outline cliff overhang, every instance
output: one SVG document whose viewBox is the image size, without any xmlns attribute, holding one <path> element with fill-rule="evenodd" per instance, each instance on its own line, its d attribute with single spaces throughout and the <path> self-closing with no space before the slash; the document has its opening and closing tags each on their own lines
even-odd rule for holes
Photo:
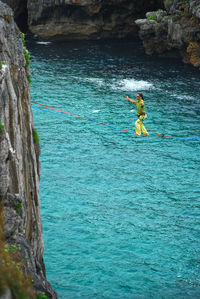
<svg viewBox="0 0 200 299">
<path fill-rule="evenodd" d="M 2 0 L 13 8 L 15 12 L 15 18 L 21 28 L 23 27 L 28 29 L 34 34 L 43 39 L 50 40 L 94 39 L 121 38 L 135 36 L 138 30 L 134 22 L 135 19 L 144 15 L 144 9 L 157 9 L 163 6 L 162 0 L 143 0 L 139 1 L 135 0 L 62 0 L 21 0 Z M 23 16 L 24 18 L 24 24 L 22 24 Z"/>
</svg>

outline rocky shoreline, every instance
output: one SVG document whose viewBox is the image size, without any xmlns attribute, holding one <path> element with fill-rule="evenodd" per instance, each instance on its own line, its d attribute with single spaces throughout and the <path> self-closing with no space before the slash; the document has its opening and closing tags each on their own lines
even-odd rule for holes
<svg viewBox="0 0 200 299">
<path fill-rule="evenodd" d="M 1 0 L 13 8 L 15 15 L 15 19 L 20 27 L 30 31 L 33 34 L 44 40 L 58 41 L 59 40 L 88 40 L 109 39 L 134 38 L 139 36 L 142 41 L 147 54 L 167 54 L 176 53 L 177 57 L 182 57 L 183 62 L 191 64 L 195 67 L 200 68 L 200 0 L 143 0 L 139 1 L 133 0 L 46 0 L 25 0 L 21 1 L 17 0 Z"/>
<path fill-rule="evenodd" d="M 140 27 L 139 36 L 142 41 L 147 54 L 151 55 L 155 53 L 158 54 L 170 52 L 176 50 L 179 56 L 181 56 L 184 63 L 188 63 L 198 68 L 200 67 L 200 1 L 191 0 L 189 1 L 184 1 L 176 0 L 174 1 L 165 1 L 165 10 L 160 10 L 146 13 L 146 18 L 136 20 L 135 23 Z"/>
<path fill-rule="evenodd" d="M 144 15 L 144 6 L 147 10 L 152 9 L 157 9 L 163 6 L 162 0 L 143 0 L 139 1 L 135 0 L 55 0 L 23 0 L 22 2 L 18 0 L 2 0 L 5 2 L 15 11 L 15 18 L 17 23 L 22 25 L 22 18 L 27 24 L 27 28 L 34 34 L 38 35 L 40 38 L 48 40 L 70 40 L 74 39 L 85 40 L 120 38 L 135 36 L 138 30 L 134 20 Z"/>
</svg>

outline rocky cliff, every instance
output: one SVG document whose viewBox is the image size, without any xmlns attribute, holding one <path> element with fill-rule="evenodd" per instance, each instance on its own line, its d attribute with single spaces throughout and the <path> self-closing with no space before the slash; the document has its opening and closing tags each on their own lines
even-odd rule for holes
<svg viewBox="0 0 200 299">
<path fill-rule="evenodd" d="M 28 0 L 23 0 L 22 2 L 18 0 L 2 0 L 10 5 L 16 12 L 16 18 L 19 24 L 21 22 L 21 18 L 19 18 L 19 12 L 27 9 L 28 21 L 28 27 L 30 31 L 44 39 L 92 39 L 119 38 L 136 35 L 137 27 L 134 22 L 135 19 L 143 15 L 144 15 L 144 9 L 154 9 L 162 7 L 162 0 L 108 0 Z"/>
<path fill-rule="evenodd" d="M 43 38 L 59 39 L 57 38 L 77 39 L 120 38 L 134 35 L 136 33 L 137 29 L 134 23 L 134 19 L 142 12 L 144 5 L 148 8 L 158 7 L 158 2 L 160 5 L 161 0 L 139 0 L 141 1 L 133 0 L 59 0 L 61 1 L 55 0 L 46 1 L 36 0 L 34 1 L 28 0 L 28 21 L 30 30 Z"/>
<path fill-rule="evenodd" d="M 114 38 L 135 37 L 139 35 L 142 40 L 147 54 L 170 52 L 175 52 L 182 56 L 185 63 L 190 63 L 196 67 L 200 67 L 200 0 L 143 0 L 139 1 L 135 0 L 38 0 L 2 0 L 13 8 L 15 12 L 15 18 L 21 29 L 28 29 L 43 39 L 51 40 L 76 39 L 101 39 Z M 146 18 L 141 19 L 146 13 Z"/>
<path fill-rule="evenodd" d="M 22 259 L 22 265 L 25 276 L 31 275 L 33 283 L 33 287 L 36 292 L 45 293 L 48 298 L 56 298 L 57 296 L 46 279 L 43 257 L 44 248 L 40 212 L 39 185 L 40 167 L 39 156 L 40 150 L 38 140 L 34 143 L 33 135 L 34 129 L 33 119 L 30 100 L 29 75 L 29 56 L 23 44 L 23 39 L 13 19 L 13 12 L 8 6 L 0 1 L 0 206 L 3 207 L 3 229 L 6 242 L 9 246 L 15 246 L 20 249 L 20 255 Z"/>
<path fill-rule="evenodd" d="M 189 63 L 196 67 L 200 67 L 200 0 L 173 0 L 171 1 L 167 0 L 165 3 L 165 10 L 161 10 L 149 12 L 146 13 L 146 18 L 136 20 L 136 24 L 140 27 L 139 34 L 147 54 L 171 52 L 175 50 L 185 63 Z"/>
</svg>

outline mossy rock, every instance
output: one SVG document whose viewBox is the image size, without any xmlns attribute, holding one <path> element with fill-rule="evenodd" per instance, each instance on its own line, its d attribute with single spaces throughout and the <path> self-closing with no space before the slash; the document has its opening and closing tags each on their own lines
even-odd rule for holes
<svg viewBox="0 0 200 299">
<path fill-rule="evenodd" d="M 0 138 L 2 136 L 5 131 L 5 129 L 4 125 L 0 122 Z"/>
</svg>

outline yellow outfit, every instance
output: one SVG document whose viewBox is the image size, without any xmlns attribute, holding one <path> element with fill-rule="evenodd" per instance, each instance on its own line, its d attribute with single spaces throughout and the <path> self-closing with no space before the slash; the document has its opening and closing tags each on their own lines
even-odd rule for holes
<svg viewBox="0 0 200 299">
<path fill-rule="evenodd" d="M 145 115 L 140 115 L 136 121 L 135 124 L 135 134 L 137 135 L 141 135 L 141 130 L 143 134 L 144 135 L 148 135 L 148 133 L 143 123 L 143 122 L 147 117 L 146 113 Z"/>
<path fill-rule="evenodd" d="M 134 101 L 132 102 L 136 105 L 138 116 L 138 118 L 135 123 L 135 134 L 137 135 L 141 135 L 141 130 L 144 136 L 148 136 L 149 135 L 146 129 L 145 128 L 143 123 L 144 121 L 147 117 L 147 115 L 145 113 L 145 109 L 144 100 L 140 99 L 136 101 Z M 142 106 L 140 105 L 143 104 Z"/>
</svg>

